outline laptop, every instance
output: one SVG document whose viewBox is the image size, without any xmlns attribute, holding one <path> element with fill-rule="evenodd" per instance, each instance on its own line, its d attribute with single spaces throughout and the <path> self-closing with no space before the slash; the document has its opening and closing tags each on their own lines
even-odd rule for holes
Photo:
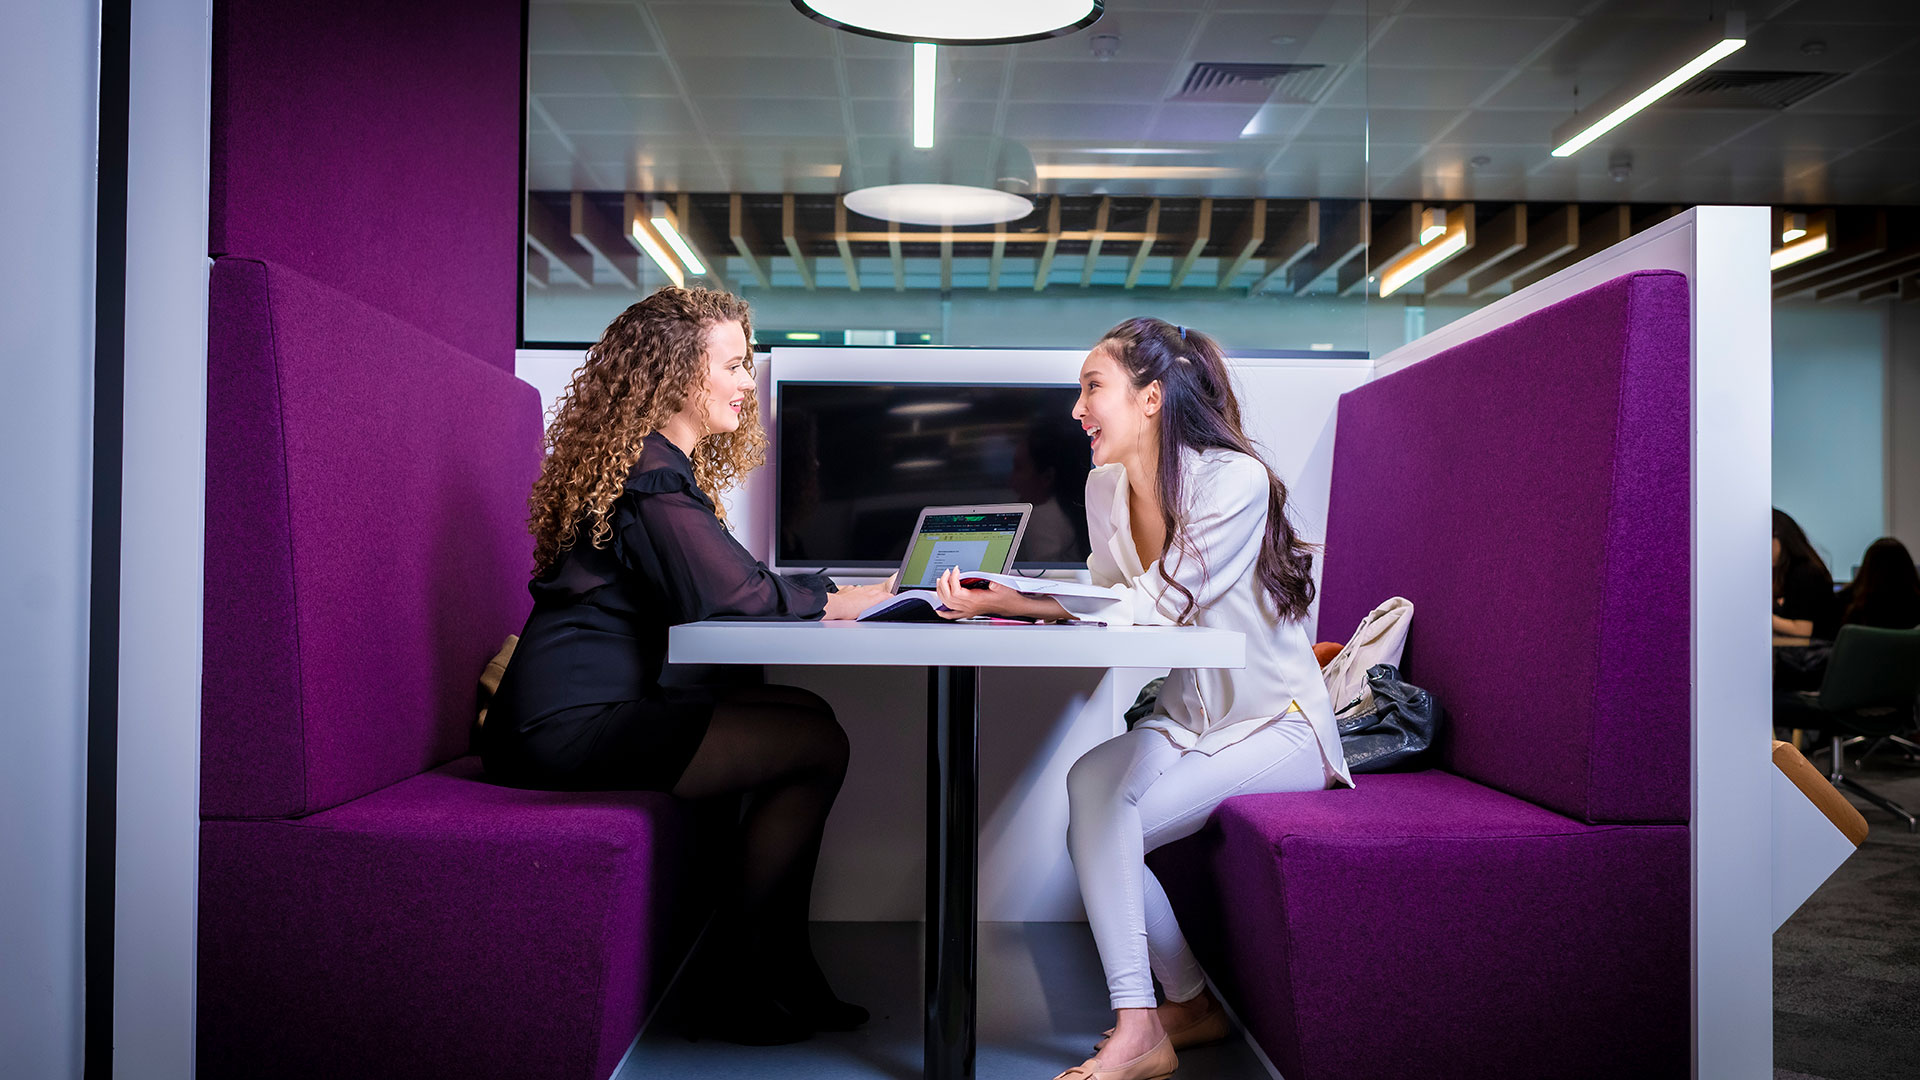
<svg viewBox="0 0 1920 1080">
<path fill-rule="evenodd" d="M 955 566 L 964 572 L 981 571 L 1003 575 L 1009 571 L 1033 507 L 1029 502 L 959 506 L 935 506 L 922 509 L 899 570 L 896 591 L 933 588 L 940 574 Z"/>
</svg>

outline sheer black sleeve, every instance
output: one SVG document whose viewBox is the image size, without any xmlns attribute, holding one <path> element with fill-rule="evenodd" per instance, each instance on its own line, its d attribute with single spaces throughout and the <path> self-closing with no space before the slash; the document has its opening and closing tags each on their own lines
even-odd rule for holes
<svg viewBox="0 0 1920 1080">
<path fill-rule="evenodd" d="M 828 588 L 822 575 L 783 576 L 775 573 L 745 550 L 719 520 L 703 496 L 680 488 L 651 492 L 630 489 L 621 496 L 627 511 L 621 514 L 621 545 L 632 570 L 657 589 L 673 624 L 724 616 L 813 619 L 823 616 Z"/>
</svg>

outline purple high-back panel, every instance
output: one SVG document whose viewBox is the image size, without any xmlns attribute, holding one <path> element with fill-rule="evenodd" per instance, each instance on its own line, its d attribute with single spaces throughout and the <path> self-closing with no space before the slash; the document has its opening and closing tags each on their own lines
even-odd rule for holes
<svg viewBox="0 0 1920 1080">
<path fill-rule="evenodd" d="M 1458 773 L 1585 821 L 1683 821 L 1689 812 L 1689 393 L 1689 302 L 1687 280 L 1673 271 L 1627 274 L 1343 395 L 1339 409 L 1318 638 L 1343 641 L 1375 604 L 1398 593 L 1416 606 L 1403 665 L 1408 679 L 1431 690 L 1452 715 L 1441 763 Z"/>
<path fill-rule="evenodd" d="M 519 271 L 521 4 L 516 0 L 331 0 L 315 3 L 220 0 L 214 6 L 209 252 L 261 259 L 300 271 L 505 370 L 512 370 Z"/>
<path fill-rule="evenodd" d="M 542 409 L 531 385 L 297 272 L 261 261 L 225 258 L 214 263 L 210 285 L 202 811 L 208 817 L 293 817 L 330 807 L 432 768 L 466 752 L 480 670 L 527 613 L 532 544 L 526 525 L 528 495 L 539 468 Z"/>
</svg>

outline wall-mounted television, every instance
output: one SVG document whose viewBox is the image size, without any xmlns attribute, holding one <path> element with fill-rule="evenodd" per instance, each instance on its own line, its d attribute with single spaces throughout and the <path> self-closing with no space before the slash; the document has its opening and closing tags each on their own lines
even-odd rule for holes
<svg viewBox="0 0 1920 1080">
<path fill-rule="evenodd" d="M 1084 567 L 1088 552 L 1083 486 L 1091 466 L 1089 441 L 1071 413 L 1079 391 L 1074 385 L 1007 385 L 781 380 L 775 405 L 778 484 L 774 546 L 778 565 L 892 569 L 899 565 L 920 510 L 930 505 L 1030 502 L 1035 506 L 1014 566 L 1029 569 Z"/>
</svg>

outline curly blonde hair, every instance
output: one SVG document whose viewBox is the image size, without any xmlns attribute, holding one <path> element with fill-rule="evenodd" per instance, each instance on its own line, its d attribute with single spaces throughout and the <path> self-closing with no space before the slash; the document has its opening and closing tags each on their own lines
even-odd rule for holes
<svg viewBox="0 0 1920 1080">
<path fill-rule="evenodd" d="M 536 540 L 536 576 L 543 575 L 583 532 L 594 547 L 604 547 L 612 535 L 612 508 L 641 453 L 643 440 L 688 404 L 690 395 L 705 394 L 707 334 L 716 323 L 737 322 L 751 341 L 751 312 L 745 300 L 725 292 L 701 288 L 664 287 L 623 311 L 607 328 L 586 357 L 558 406 L 545 438 L 547 456 L 531 497 L 530 530 Z M 760 423 L 756 394 L 747 391 L 736 431 L 704 435 L 691 456 L 696 484 L 720 507 L 719 496 L 766 460 L 767 439 Z"/>
</svg>

